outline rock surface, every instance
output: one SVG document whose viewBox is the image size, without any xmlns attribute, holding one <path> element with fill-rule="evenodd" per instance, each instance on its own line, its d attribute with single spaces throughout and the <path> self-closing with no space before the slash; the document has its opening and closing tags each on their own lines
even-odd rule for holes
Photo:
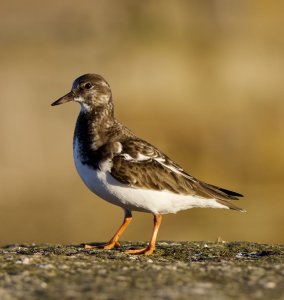
<svg viewBox="0 0 284 300">
<path fill-rule="evenodd" d="M 213 243 L 209 242 L 159 242 L 155 253 L 150 256 L 139 256 L 124 254 L 123 250 L 133 246 L 142 247 L 145 243 L 133 243 L 123 242 L 121 248 L 113 250 L 85 250 L 82 246 L 68 245 L 10 245 L 0 248 L 0 300 L 27 299 L 120 299 L 236 299 L 284 299 L 284 245 L 266 245 L 244 242 Z"/>
</svg>

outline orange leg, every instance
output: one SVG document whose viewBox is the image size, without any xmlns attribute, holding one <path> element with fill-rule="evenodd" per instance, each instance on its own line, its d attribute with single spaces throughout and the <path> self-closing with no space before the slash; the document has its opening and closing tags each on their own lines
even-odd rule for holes
<svg viewBox="0 0 284 300">
<path fill-rule="evenodd" d="M 154 227 L 152 236 L 148 246 L 146 248 L 138 249 L 130 249 L 126 251 L 126 253 L 131 254 L 143 254 L 148 255 L 152 254 L 155 249 L 155 245 L 158 232 L 162 220 L 162 216 L 158 214 L 154 214 Z"/>
<path fill-rule="evenodd" d="M 132 219 L 132 215 L 130 211 L 126 210 L 125 211 L 125 215 L 124 220 L 122 224 L 114 235 L 109 242 L 102 245 L 97 246 L 89 245 L 85 245 L 85 249 L 112 249 L 112 248 L 120 246 L 120 245 L 118 242 L 119 238 L 131 221 Z"/>
</svg>

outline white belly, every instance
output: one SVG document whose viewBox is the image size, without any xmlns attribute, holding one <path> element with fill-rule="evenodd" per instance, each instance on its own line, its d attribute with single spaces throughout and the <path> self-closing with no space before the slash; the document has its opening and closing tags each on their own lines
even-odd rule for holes
<svg viewBox="0 0 284 300">
<path fill-rule="evenodd" d="M 229 208 L 219 203 L 214 199 L 206 199 L 199 197 L 185 195 L 181 195 L 167 191 L 157 191 L 138 188 L 133 188 L 126 185 L 122 184 L 113 177 L 112 176 L 109 171 L 111 166 L 111 162 L 106 162 L 101 166 L 101 170 L 91 168 L 87 165 L 82 163 L 78 151 L 78 145 L 75 141 L 74 154 L 74 159 L 77 170 L 82 180 L 90 190 L 103 199 L 111 203 L 119 206 L 125 209 L 144 212 L 165 214 L 170 213 L 175 213 L 179 211 L 196 207 Z"/>
</svg>

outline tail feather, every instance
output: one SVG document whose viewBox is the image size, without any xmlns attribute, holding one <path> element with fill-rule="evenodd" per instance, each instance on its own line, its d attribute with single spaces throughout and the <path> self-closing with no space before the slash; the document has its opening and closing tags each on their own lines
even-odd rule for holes
<svg viewBox="0 0 284 300">
<path fill-rule="evenodd" d="M 232 196 L 236 199 L 231 199 L 234 200 L 239 200 L 238 197 L 243 197 L 243 195 L 236 192 L 231 191 L 226 189 L 220 188 L 216 186 L 213 185 L 213 187 L 218 189 L 219 190 L 223 192 L 229 196 Z"/>
<path fill-rule="evenodd" d="M 245 212 L 245 210 L 237 206 L 230 201 L 231 200 L 238 200 L 239 197 L 243 197 L 243 195 L 239 194 L 239 193 L 222 188 L 209 184 L 202 182 L 200 182 L 201 185 L 206 193 L 210 196 L 216 199 L 217 202 L 229 208 L 230 209 L 242 212 Z"/>
<path fill-rule="evenodd" d="M 223 200 L 238 200 L 239 197 L 243 197 L 244 196 L 238 193 L 222 188 L 209 184 L 208 184 L 204 182 L 200 182 L 201 186 L 204 188 L 207 193 L 215 198 Z"/>
<path fill-rule="evenodd" d="M 241 208 L 237 206 L 231 202 L 224 200 L 217 199 L 219 200 L 215 200 L 219 203 L 229 208 L 230 209 L 242 212 L 246 212 L 246 210 Z"/>
</svg>

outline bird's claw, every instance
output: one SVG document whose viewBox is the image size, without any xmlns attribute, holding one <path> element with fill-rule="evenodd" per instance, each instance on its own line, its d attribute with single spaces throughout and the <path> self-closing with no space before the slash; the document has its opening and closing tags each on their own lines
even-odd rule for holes
<svg viewBox="0 0 284 300">
<path fill-rule="evenodd" d="M 118 247 L 120 247 L 120 243 L 118 242 L 110 242 L 100 245 L 91 245 L 85 244 L 84 247 L 86 249 L 109 249 L 107 250 L 112 249 Z"/>
<path fill-rule="evenodd" d="M 127 254 L 132 254 L 136 255 L 141 254 L 149 255 L 152 254 L 155 249 L 154 247 L 149 247 L 148 245 L 148 247 L 140 249 L 129 249 L 124 252 Z"/>
</svg>

